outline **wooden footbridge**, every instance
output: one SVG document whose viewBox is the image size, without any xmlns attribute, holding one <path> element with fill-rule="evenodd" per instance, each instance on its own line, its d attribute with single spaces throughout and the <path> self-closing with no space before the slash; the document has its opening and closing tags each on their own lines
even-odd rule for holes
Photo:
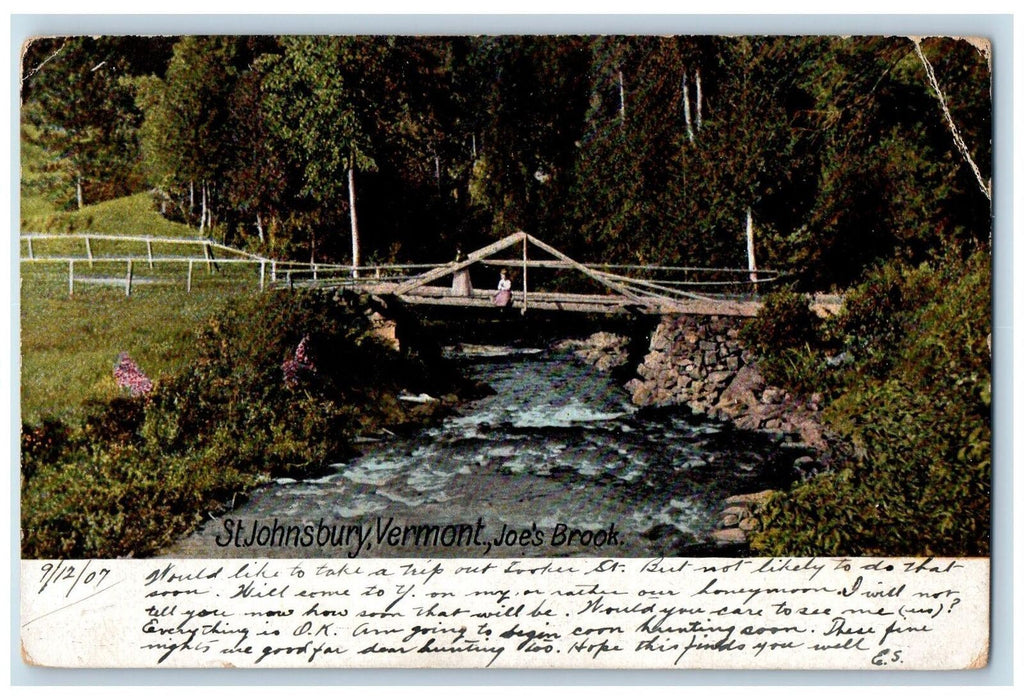
<svg viewBox="0 0 1024 700">
<path fill-rule="evenodd" d="M 511 306 L 524 314 L 531 309 L 566 312 L 754 316 L 760 307 L 758 295 L 770 289 L 782 274 L 772 270 L 580 263 L 526 232 L 517 232 L 452 262 L 437 264 L 386 264 L 355 267 L 349 265 L 305 263 L 269 259 L 203 239 L 170 239 L 92 234 L 22 234 L 22 263 L 66 264 L 69 295 L 81 284 L 121 284 L 129 296 L 134 284 L 182 284 L 190 291 L 204 268 L 208 276 L 255 268 L 254 285 L 260 291 L 269 288 L 344 288 L 410 304 L 493 309 L 499 268 L 509 271 L 513 279 Z M 451 284 L 454 276 L 468 273 L 471 268 L 480 283 L 487 269 L 485 288 Z M 814 298 L 811 305 L 823 316 L 839 307 L 836 299 Z M 122 265 L 123 274 L 95 275 L 94 269 L 110 270 Z M 45 252 L 45 243 L 59 241 L 58 254 Z M 117 252 L 105 255 L 95 250 L 100 243 Z"/>
<path fill-rule="evenodd" d="M 316 277 L 299 278 L 292 272 L 285 283 L 293 286 L 344 287 L 384 297 L 396 298 L 408 304 L 493 308 L 499 267 L 515 276 L 510 305 L 523 313 L 530 309 L 596 313 L 684 314 L 754 316 L 760 306 L 755 294 L 779 278 L 779 273 L 769 270 L 680 267 L 642 265 L 584 264 L 573 259 L 530 234 L 517 232 L 467 255 L 462 259 L 439 265 L 402 266 L 398 265 L 346 268 L 342 276 L 329 276 L 322 269 Z M 467 289 L 452 284 L 453 277 L 472 267 L 491 267 L 487 287 Z M 517 257 L 497 257 L 510 249 Z M 708 291 L 728 287 L 733 293 Z M 701 274 L 715 279 L 694 279 Z M 746 287 L 746 293 L 734 291 Z"/>
</svg>

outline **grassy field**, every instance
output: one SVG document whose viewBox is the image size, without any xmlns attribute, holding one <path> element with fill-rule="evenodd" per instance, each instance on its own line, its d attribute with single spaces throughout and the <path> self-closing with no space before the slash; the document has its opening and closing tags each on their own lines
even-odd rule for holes
<svg viewBox="0 0 1024 700">
<path fill-rule="evenodd" d="M 22 420 L 33 424 L 46 415 L 74 421 L 81 417 L 82 402 L 91 398 L 110 398 L 118 393 L 111 370 L 119 352 L 127 352 L 151 378 L 177 370 L 189 362 L 195 329 L 206 319 L 217 314 L 232 296 L 257 292 L 259 269 L 248 265 L 223 265 L 211 274 L 202 263 L 194 266 L 191 294 L 186 291 L 187 263 L 158 263 L 152 270 L 143 262 L 134 264 L 132 294 L 126 298 L 124 287 L 126 264 L 97 261 L 94 266 L 76 262 L 74 296 L 68 296 L 68 264 L 38 261 L 21 263 L 21 398 Z M 142 194 L 99 204 L 70 214 L 38 213 L 29 220 L 39 224 L 34 232 L 59 232 L 67 221 L 90 222 L 90 226 L 74 229 L 100 233 L 196 237 L 195 230 L 163 220 L 149 205 L 148 195 Z M 35 255 L 84 255 L 83 241 L 38 241 L 34 247 Z M 93 244 L 93 255 L 144 254 L 145 244 L 121 245 L 100 241 Z M 184 251 L 154 244 L 154 254 L 179 255 Z"/>
<path fill-rule="evenodd" d="M 197 238 L 199 232 L 185 225 L 165 219 L 153 208 L 151 196 L 145 192 L 126 197 L 102 202 L 73 211 L 54 211 L 43 199 L 36 197 L 26 197 L 22 199 L 21 212 L 21 233 L 100 233 L 142 235 L 183 238 Z"/>
</svg>

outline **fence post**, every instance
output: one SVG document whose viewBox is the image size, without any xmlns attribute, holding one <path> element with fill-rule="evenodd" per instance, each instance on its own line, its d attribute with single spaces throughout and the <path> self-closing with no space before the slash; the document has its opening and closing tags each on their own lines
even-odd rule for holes
<svg viewBox="0 0 1024 700">
<path fill-rule="evenodd" d="M 153 267 L 152 243 L 151 239 L 147 237 L 146 241 L 147 247 L 147 257 L 149 268 L 152 269 Z"/>
<path fill-rule="evenodd" d="M 271 281 L 275 284 L 277 280 L 276 265 L 276 259 L 271 261 Z"/>
<path fill-rule="evenodd" d="M 27 239 L 29 258 L 30 260 L 34 259 L 33 249 L 32 242 L 32 238 L 30 235 Z"/>
<path fill-rule="evenodd" d="M 261 259 L 260 266 L 259 288 L 262 293 L 265 288 L 265 277 L 266 261 Z"/>
<path fill-rule="evenodd" d="M 69 297 L 73 296 L 74 282 L 74 260 L 69 258 Z"/>
<path fill-rule="evenodd" d="M 318 278 L 318 267 L 316 263 L 312 263 L 312 273 L 313 281 L 316 281 Z"/>
<path fill-rule="evenodd" d="M 89 263 L 90 269 L 93 268 L 93 257 L 91 247 L 90 237 L 86 234 L 85 239 L 86 250 Z"/>
<path fill-rule="evenodd" d="M 190 258 L 188 261 L 187 286 L 187 293 L 191 293 L 192 284 L 193 264 L 193 260 Z"/>
<path fill-rule="evenodd" d="M 132 281 L 133 275 L 133 262 L 130 257 L 127 262 L 127 271 L 126 275 L 125 288 L 126 296 L 130 298 L 131 292 Z"/>
<path fill-rule="evenodd" d="M 204 252 L 207 264 L 207 268 L 208 272 L 212 274 L 212 257 L 210 247 L 207 242 L 204 246 Z"/>
</svg>

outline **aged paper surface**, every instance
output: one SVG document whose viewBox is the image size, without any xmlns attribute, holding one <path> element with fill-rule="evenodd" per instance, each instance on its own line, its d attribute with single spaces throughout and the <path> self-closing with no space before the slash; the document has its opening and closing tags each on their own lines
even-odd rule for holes
<svg viewBox="0 0 1024 700">
<path fill-rule="evenodd" d="M 418 559 L 267 560 L 25 561 L 22 568 L 23 657 L 33 665 L 82 667 L 343 667 L 806 669 L 967 669 L 985 666 L 988 652 L 988 561 L 980 559 L 720 559 Z"/>
</svg>

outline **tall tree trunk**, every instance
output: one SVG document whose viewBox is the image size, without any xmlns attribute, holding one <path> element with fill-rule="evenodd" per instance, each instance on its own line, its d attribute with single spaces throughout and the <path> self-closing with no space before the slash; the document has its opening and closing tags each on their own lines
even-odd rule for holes
<svg viewBox="0 0 1024 700">
<path fill-rule="evenodd" d="M 620 102 L 620 117 L 624 124 L 626 118 L 625 97 L 625 93 L 623 72 L 619 69 L 618 74 L 618 79 Z"/>
<path fill-rule="evenodd" d="M 701 127 L 702 113 L 702 89 L 699 70 L 695 71 L 695 83 L 696 93 L 695 97 L 696 125 L 696 129 L 699 133 Z"/>
<path fill-rule="evenodd" d="M 917 54 L 925 69 L 927 76 L 934 91 L 952 136 L 955 145 L 975 176 L 979 188 L 990 202 L 992 197 L 990 184 L 985 181 L 953 119 L 932 67 L 925 55 L 921 46 L 920 39 L 916 38 L 913 40 Z"/>
<path fill-rule="evenodd" d="M 758 276 L 756 271 L 757 269 L 754 246 L 754 236 L 752 220 L 752 213 L 749 206 L 746 211 L 746 230 L 747 248 L 749 276 L 750 281 L 754 283 L 754 290 L 756 294 L 757 288 Z"/>
<path fill-rule="evenodd" d="M 265 241 L 265 236 L 260 214 L 257 210 L 255 219 L 255 223 L 259 239 L 262 245 Z"/>
<path fill-rule="evenodd" d="M 188 216 L 187 218 L 190 226 L 192 220 L 191 218 L 193 214 L 195 206 L 195 195 L 194 180 L 190 178 L 189 187 L 189 205 Z"/>
<path fill-rule="evenodd" d="M 207 189 L 205 181 L 201 186 L 201 210 L 199 230 L 201 234 L 205 231 L 207 216 Z"/>
<path fill-rule="evenodd" d="M 691 120 L 691 113 L 689 101 L 689 97 L 687 83 L 687 76 L 684 71 L 682 78 L 682 97 L 684 112 L 684 116 L 687 132 L 688 139 L 692 145 L 695 139 L 693 126 Z"/>
<path fill-rule="evenodd" d="M 215 194 L 213 191 L 213 185 L 208 183 L 205 185 L 206 201 L 207 230 L 212 233 L 214 225 L 214 202 Z"/>
<path fill-rule="evenodd" d="M 352 248 L 352 257 L 353 277 L 358 277 L 358 268 L 360 264 L 360 246 L 356 207 L 355 184 L 354 167 L 350 167 L 348 171 L 348 183 Z"/>
<path fill-rule="evenodd" d="M 81 174 L 76 174 L 76 195 L 77 207 L 80 211 L 84 206 L 84 200 L 82 180 Z"/>
</svg>

